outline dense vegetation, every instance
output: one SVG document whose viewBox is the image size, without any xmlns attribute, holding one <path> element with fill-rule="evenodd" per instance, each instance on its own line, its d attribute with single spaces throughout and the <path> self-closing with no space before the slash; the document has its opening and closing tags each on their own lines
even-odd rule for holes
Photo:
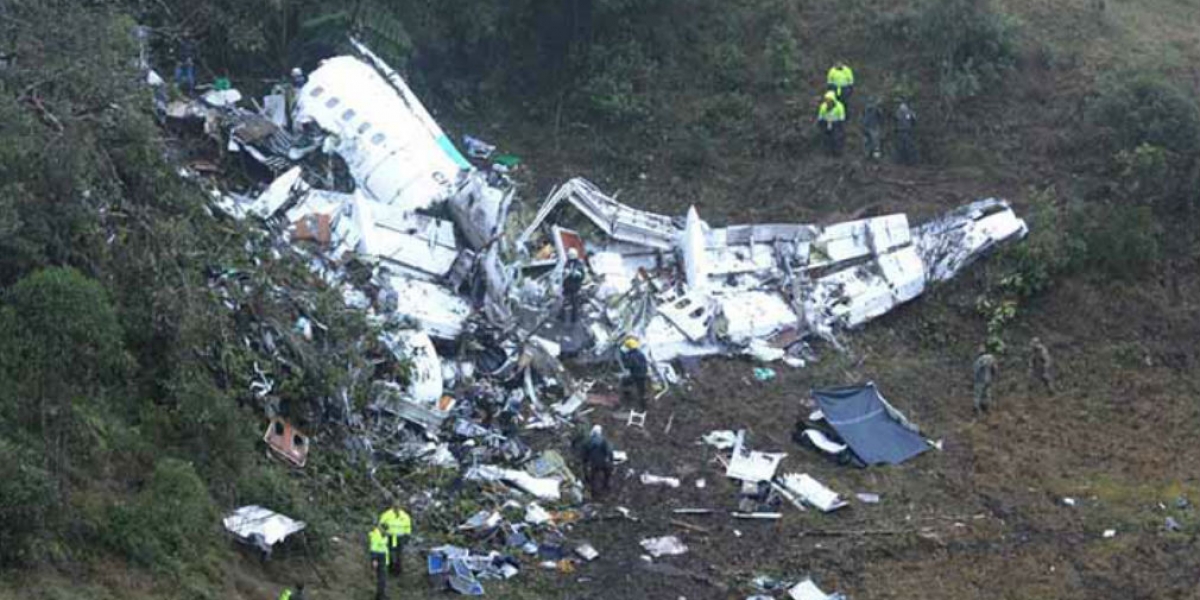
<svg viewBox="0 0 1200 600">
<path fill-rule="evenodd" d="M 834 23 L 799 23 L 797 3 L 781 0 L 657 0 L 477 1 L 156 0 L 6 0 L 0 7 L 0 567 L 61 566 L 111 555 L 179 578 L 199 595 L 205 587 L 204 557 L 216 539 L 218 506 L 267 501 L 319 525 L 326 516 L 255 447 L 264 408 L 247 388 L 271 350 L 244 340 L 269 322 L 288 340 L 296 368 L 276 375 L 282 411 L 318 425 L 323 401 L 341 390 L 348 362 L 364 361 L 366 324 L 330 291 L 280 293 L 277 285 L 311 278 L 295 259 L 274 257 L 261 235 L 209 212 L 199 188 L 179 177 L 136 70 L 135 23 L 153 28 L 152 62 L 166 75 L 184 38 L 197 41 L 201 80 L 224 74 L 251 87 L 296 65 L 311 68 L 357 33 L 407 71 L 432 103 L 467 121 L 494 112 L 567 129 L 608 132 L 615 140 L 596 156 L 624 167 L 624 149 L 648 141 L 668 147 L 673 168 L 684 175 L 719 171 L 724 151 L 762 159 L 779 152 L 806 157 L 807 95 L 821 84 L 824 66 L 865 38 L 888 40 L 909 53 L 898 59 L 873 46 L 858 51 L 889 67 L 876 91 L 887 100 L 908 96 L 939 110 L 942 129 L 966 138 L 970 122 L 998 108 L 993 96 L 1021 69 L 1042 59 L 1018 23 L 983 0 L 930 0 L 884 12 L 866 0 L 839 2 L 847 39 L 837 47 L 810 49 L 815 29 Z M 1030 193 L 1032 237 L 1006 255 L 980 305 L 998 343 L 1017 305 L 1066 277 L 1141 278 L 1194 265 L 1200 181 L 1200 116 L 1196 94 L 1147 64 L 1099 80 L 1083 99 L 1082 127 L 1063 146 L 1062 168 L 1081 176 L 1079 185 L 1039 188 Z M 319 318 L 331 329 L 315 342 L 287 334 L 301 313 Z M 946 160 L 949 140 L 924 139 L 929 161 Z M 337 472 L 337 458 L 327 456 L 309 475 Z"/>
</svg>

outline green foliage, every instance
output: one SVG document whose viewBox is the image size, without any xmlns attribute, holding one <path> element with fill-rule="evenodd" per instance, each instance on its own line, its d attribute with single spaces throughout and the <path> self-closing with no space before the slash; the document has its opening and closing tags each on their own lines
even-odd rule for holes
<svg viewBox="0 0 1200 600">
<path fill-rule="evenodd" d="M 770 70 L 774 85 L 784 91 L 791 91 L 800 83 L 803 76 L 800 58 L 800 47 L 791 27 L 782 22 L 777 22 L 771 29 L 766 39 L 765 58 Z"/>
<path fill-rule="evenodd" d="M 976 300 L 976 312 L 986 320 L 986 339 L 985 343 L 989 352 L 1002 353 L 1008 348 L 1003 337 L 1008 324 L 1017 317 L 1019 304 L 1015 299 L 994 300 L 986 296 L 981 295 Z"/>
<path fill-rule="evenodd" d="M 944 99 L 952 103 L 977 97 L 995 88 L 1016 63 L 1017 49 L 1017 26 L 1012 19 L 996 11 L 987 0 L 927 0 L 913 17 L 911 27 L 905 26 L 903 30 L 911 30 L 915 42 L 939 69 L 939 92 Z"/>
<path fill-rule="evenodd" d="M 191 561 L 203 555 L 216 538 L 218 513 L 203 482 L 189 463 L 175 459 L 166 458 L 157 462 L 147 484 L 130 503 L 113 506 L 108 524 L 98 533 L 102 541 L 121 553 L 136 564 L 167 572 L 179 572 L 185 559 Z"/>
<path fill-rule="evenodd" d="M 1083 216 L 1081 228 L 1082 239 L 1087 249 L 1087 265 L 1102 274 L 1115 279 L 1133 280 L 1144 277 L 1160 259 L 1162 250 L 1159 239 L 1161 228 L 1150 207 L 1126 204 L 1092 206 Z"/>
<path fill-rule="evenodd" d="M 39 467 L 36 454 L 0 437 L 0 568 L 21 565 L 32 561 L 33 556 L 42 544 L 45 528 L 53 514 L 52 509 L 58 503 L 57 488 L 50 473 Z"/>
<path fill-rule="evenodd" d="M 1098 95 L 1087 109 L 1091 122 L 1109 133 L 1110 151 L 1114 153 L 1125 151 L 1136 152 L 1139 147 L 1147 144 L 1183 157 L 1194 157 L 1200 150 L 1200 112 L 1195 99 L 1160 75 L 1145 71 L 1119 73 L 1102 80 Z"/>
<path fill-rule="evenodd" d="M 582 84 L 582 94 L 587 98 L 589 110 L 601 119 L 614 123 L 636 123 L 646 118 L 650 112 L 649 99 L 638 88 L 638 83 L 652 78 L 656 65 L 645 54 L 638 43 L 632 41 L 615 46 L 596 48 L 589 62 L 590 77 Z"/>
<path fill-rule="evenodd" d="M 1087 244 L 1070 228 L 1068 219 L 1059 208 L 1055 189 L 1051 187 L 1032 194 L 1028 200 L 1029 210 L 1026 219 L 1031 232 L 1023 242 L 1008 247 L 1001 257 L 1000 263 L 1004 273 L 999 279 L 998 286 L 1003 293 L 1023 299 L 1037 295 L 1052 286 L 1055 280 L 1076 268 L 1085 257 Z"/>
</svg>

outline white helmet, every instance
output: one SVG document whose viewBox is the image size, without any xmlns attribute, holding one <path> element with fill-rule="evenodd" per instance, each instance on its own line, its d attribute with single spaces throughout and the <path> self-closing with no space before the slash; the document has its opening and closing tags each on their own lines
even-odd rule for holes
<svg viewBox="0 0 1200 600">
<path fill-rule="evenodd" d="M 291 71 L 291 76 L 297 78 L 302 76 L 303 75 L 303 71 L 298 67 L 294 67 Z"/>
<path fill-rule="evenodd" d="M 568 249 L 567 253 L 568 259 L 578 259 L 579 255 L 578 250 L 573 247 Z"/>
</svg>

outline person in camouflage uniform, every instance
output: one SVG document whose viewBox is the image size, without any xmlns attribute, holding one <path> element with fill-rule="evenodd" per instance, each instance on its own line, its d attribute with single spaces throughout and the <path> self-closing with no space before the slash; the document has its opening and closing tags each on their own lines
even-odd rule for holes
<svg viewBox="0 0 1200 600">
<path fill-rule="evenodd" d="M 1041 341 L 1039 337 L 1033 337 L 1030 343 L 1029 350 L 1029 370 L 1031 386 L 1038 380 L 1043 385 L 1045 390 L 1051 394 L 1055 393 L 1051 356 L 1047 348 Z"/>
<path fill-rule="evenodd" d="M 974 363 L 973 371 L 974 375 L 974 407 L 977 414 L 988 412 L 991 404 L 991 389 L 998 372 L 996 357 L 987 351 L 986 347 L 980 347 L 980 353 Z"/>
</svg>

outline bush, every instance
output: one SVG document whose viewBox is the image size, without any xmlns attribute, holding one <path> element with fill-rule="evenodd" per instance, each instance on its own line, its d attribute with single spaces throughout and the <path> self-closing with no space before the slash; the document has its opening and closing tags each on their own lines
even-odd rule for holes
<svg viewBox="0 0 1200 600">
<path fill-rule="evenodd" d="M 1077 267 L 1086 255 L 1086 244 L 1070 226 L 1068 220 L 1057 205 L 1055 188 L 1048 188 L 1032 194 L 1029 200 L 1029 213 L 1028 220 L 1030 232 L 1025 241 L 1008 247 L 1001 258 L 1004 273 L 999 282 L 1000 288 L 1006 293 L 1021 298 L 1032 297 L 1049 288 L 1055 279 Z"/>
<path fill-rule="evenodd" d="M 39 466 L 36 453 L 0 438 L 0 568 L 23 565 L 30 562 L 37 549 L 52 508 L 58 503 L 57 490 L 52 475 Z"/>
<path fill-rule="evenodd" d="M 193 563 L 211 544 L 217 529 L 218 513 L 205 486 L 190 463 L 168 458 L 158 461 L 148 482 L 131 503 L 114 506 L 107 527 L 100 532 L 101 540 L 136 564 L 169 572 L 180 572 L 185 559 Z"/>
<path fill-rule="evenodd" d="M 765 57 L 773 84 L 783 91 L 791 91 L 795 85 L 801 82 L 803 75 L 799 58 L 800 54 L 799 44 L 792 31 L 791 27 L 780 21 L 772 27 L 766 39 Z"/>
<path fill-rule="evenodd" d="M 1128 72 L 1115 75 L 1103 81 L 1098 95 L 1088 108 L 1090 122 L 1110 133 L 1110 152 L 1132 151 L 1145 144 L 1159 147 L 1181 156 L 1193 156 L 1200 151 L 1200 118 L 1195 99 L 1157 74 L 1141 72 Z"/>
<path fill-rule="evenodd" d="M 942 96 L 952 102 L 973 98 L 982 94 L 1001 82 L 1006 74 L 1017 62 L 1017 26 L 1011 19 L 995 11 L 987 0 L 929 0 L 919 9 L 912 28 L 916 40 L 939 70 L 939 89 Z"/>
<path fill-rule="evenodd" d="M 1091 206 L 1083 216 L 1082 238 L 1087 250 L 1087 262 L 1089 266 L 1112 278 L 1131 280 L 1142 277 L 1161 258 L 1161 248 L 1159 238 L 1161 228 L 1150 207 L 1127 204 L 1112 204 Z"/>
</svg>

